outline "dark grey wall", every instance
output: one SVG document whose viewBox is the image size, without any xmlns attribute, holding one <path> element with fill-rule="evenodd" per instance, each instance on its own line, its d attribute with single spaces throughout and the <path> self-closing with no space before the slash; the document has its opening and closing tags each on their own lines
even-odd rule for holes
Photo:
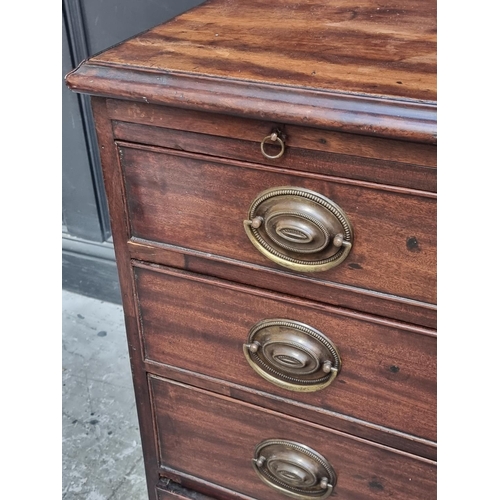
<svg viewBox="0 0 500 500">
<path fill-rule="evenodd" d="M 202 0 L 93 0 L 86 0 L 81 3 L 86 30 L 89 35 L 89 52 L 93 54 L 163 22 L 203 2 Z"/>
<path fill-rule="evenodd" d="M 62 100 L 62 208 L 63 288 L 107 301 L 120 302 L 120 297 L 107 208 L 89 98 L 72 93 L 62 82 Z M 203 2 L 202 0 L 63 0 L 62 77 L 85 58 L 165 21 Z"/>
</svg>

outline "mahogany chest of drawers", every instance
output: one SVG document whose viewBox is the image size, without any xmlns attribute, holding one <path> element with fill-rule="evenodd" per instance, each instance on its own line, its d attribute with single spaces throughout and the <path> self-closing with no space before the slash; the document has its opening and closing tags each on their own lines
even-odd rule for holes
<svg viewBox="0 0 500 500">
<path fill-rule="evenodd" d="M 67 76 L 67 84 L 76 91 L 91 94 L 120 279 L 150 499 L 322 499 L 334 496 L 340 499 L 432 499 L 436 494 L 436 7 L 433 1 L 394 2 L 221 0 L 213 0 L 87 60 Z"/>
</svg>

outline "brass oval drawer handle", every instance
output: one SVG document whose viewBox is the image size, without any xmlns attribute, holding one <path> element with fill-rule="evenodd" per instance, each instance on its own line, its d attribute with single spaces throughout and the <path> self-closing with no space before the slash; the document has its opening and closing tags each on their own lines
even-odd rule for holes
<svg viewBox="0 0 500 500">
<path fill-rule="evenodd" d="M 260 193 L 250 206 L 247 220 L 243 221 L 246 234 L 254 246 L 266 257 L 280 265 L 296 271 L 322 271 L 337 266 L 347 258 L 353 243 L 353 230 L 347 216 L 339 206 L 321 194 L 306 189 L 285 186 L 269 189 Z"/>
<path fill-rule="evenodd" d="M 277 132 L 273 132 L 273 133 L 267 136 L 262 140 L 261 145 L 261 151 L 264 156 L 269 159 L 277 159 L 281 157 L 284 153 L 285 149 L 285 145 L 283 140 L 279 136 Z M 265 146 L 270 140 L 273 144 L 277 142 L 280 146 L 280 152 L 276 155 L 269 155 L 265 150 Z"/>
<path fill-rule="evenodd" d="M 341 370 L 341 360 L 339 352 L 335 345 L 321 332 L 303 323 L 285 319 L 267 319 L 257 323 L 250 329 L 247 340 L 243 347 L 245 357 L 250 366 L 261 376 L 266 380 L 280 387 L 297 392 L 311 392 L 320 390 L 330 385 Z"/>
<path fill-rule="evenodd" d="M 256 446 L 252 463 L 255 471 L 260 479 L 269 486 L 290 497 L 303 500 L 309 500 L 313 499 L 320 500 L 325 499 L 330 496 L 337 481 L 336 473 L 327 460 L 314 450 L 302 444 L 288 440 L 270 439 L 262 442 Z"/>
</svg>

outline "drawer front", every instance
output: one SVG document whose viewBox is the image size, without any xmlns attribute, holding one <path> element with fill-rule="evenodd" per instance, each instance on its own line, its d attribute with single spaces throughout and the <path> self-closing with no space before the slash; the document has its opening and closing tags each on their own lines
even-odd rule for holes
<svg viewBox="0 0 500 500">
<path fill-rule="evenodd" d="M 277 166 L 289 169 L 336 176 L 436 192 L 436 147 L 432 145 L 393 140 L 269 122 L 183 109 L 107 100 L 108 113 L 113 120 L 113 130 L 115 137 L 119 140 L 168 148 L 219 157 Z M 261 142 L 274 130 L 280 130 L 285 143 L 284 155 L 276 159 L 266 158 L 261 150 Z M 277 155 L 281 150 L 266 142 L 265 151 Z"/>
<path fill-rule="evenodd" d="M 145 267 L 135 267 L 140 319 L 146 359 L 230 382 L 316 407 L 319 412 L 336 412 L 433 441 L 436 437 L 436 339 L 432 331 L 417 329 L 352 313 L 348 314 L 331 307 L 167 268 L 152 270 Z M 341 362 L 340 373 L 326 386 L 310 392 L 304 392 L 303 382 L 325 376 L 320 365 L 309 376 L 301 367 L 288 369 L 287 362 L 311 366 L 311 359 L 319 359 L 325 355 L 315 338 L 306 336 L 293 327 L 282 329 L 286 338 L 278 338 L 275 331 L 262 347 L 265 370 L 255 370 L 261 366 L 255 360 L 251 365 L 247 360 L 250 330 L 261 321 L 276 319 L 297 322 L 319 332 L 337 349 Z M 290 385 L 280 383 L 291 378 L 296 380 Z M 336 359 L 329 358 L 334 366 Z"/>
<path fill-rule="evenodd" d="M 177 477 L 186 474 L 259 500 L 282 500 L 287 497 L 260 479 L 252 464 L 256 446 L 267 440 L 286 440 L 307 447 L 327 461 L 337 477 L 334 491 L 339 498 L 362 500 L 384 496 L 396 499 L 422 499 L 429 500 L 436 497 L 436 472 L 435 463 L 361 440 L 245 403 L 239 402 L 198 389 L 155 377 L 150 377 L 161 468 Z M 301 474 L 300 469 L 305 469 L 308 474 L 312 467 L 308 464 L 294 462 L 297 458 L 286 453 L 282 460 L 292 472 L 291 477 Z"/>
<path fill-rule="evenodd" d="M 163 243 L 277 269 L 285 269 L 257 251 L 245 232 L 242 221 L 248 219 L 250 206 L 262 191 L 283 186 L 289 186 L 312 191 L 333 201 L 345 214 L 353 229 L 353 243 L 348 257 L 335 268 L 307 274 L 324 283 L 337 283 L 384 293 L 389 297 L 397 296 L 433 305 L 436 301 L 436 201 L 434 196 L 397 189 L 382 189 L 374 185 L 345 181 L 334 181 L 325 176 L 314 176 L 288 172 L 271 167 L 253 166 L 198 156 L 173 154 L 158 148 L 120 145 L 119 149 L 126 189 L 131 235 L 137 238 Z M 292 271 L 297 276 L 303 271 Z"/>
</svg>

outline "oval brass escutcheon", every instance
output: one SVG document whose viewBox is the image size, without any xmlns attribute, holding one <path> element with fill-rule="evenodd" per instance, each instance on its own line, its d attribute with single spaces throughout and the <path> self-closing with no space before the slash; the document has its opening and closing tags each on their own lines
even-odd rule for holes
<svg viewBox="0 0 500 500">
<path fill-rule="evenodd" d="M 316 451 L 302 444 L 292 441 L 277 439 L 269 439 L 258 444 L 254 450 L 253 467 L 258 476 L 263 482 L 287 496 L 301 500 L 312 499 L 321 500 L 330 496 L 336 483 L 337 479 L 335 471 L 326 459 Z"/>
<path fill-rule="evenodd" d="M 322 271 L 338 265 L 347 257 L 352 247 L 353 231 L 347 216 L 337 204 L 322 195 L 306 189 L 291 187 L 278 187 L 261 192 L 250 206 L 248 217 L 244 222 L 245 231 L 250 240 L 258 250 L 271 260 L 285 267 L 298 271 Z"/>
<path fill-rule="evenodd" d="M 331 384 L 341 369 L 341 360 L 339 352 L 335 345 L 321 332 L 305 324 L 296 321 L 278 318 L 279 319 L 267 319 L 259 322 L 250 329 L 247 340 L 243 347 L 244 354 L 250 366 L 262 377 L 275 385 L 292 391 L 311 392 L 320 390 Z"/>
</svg>

